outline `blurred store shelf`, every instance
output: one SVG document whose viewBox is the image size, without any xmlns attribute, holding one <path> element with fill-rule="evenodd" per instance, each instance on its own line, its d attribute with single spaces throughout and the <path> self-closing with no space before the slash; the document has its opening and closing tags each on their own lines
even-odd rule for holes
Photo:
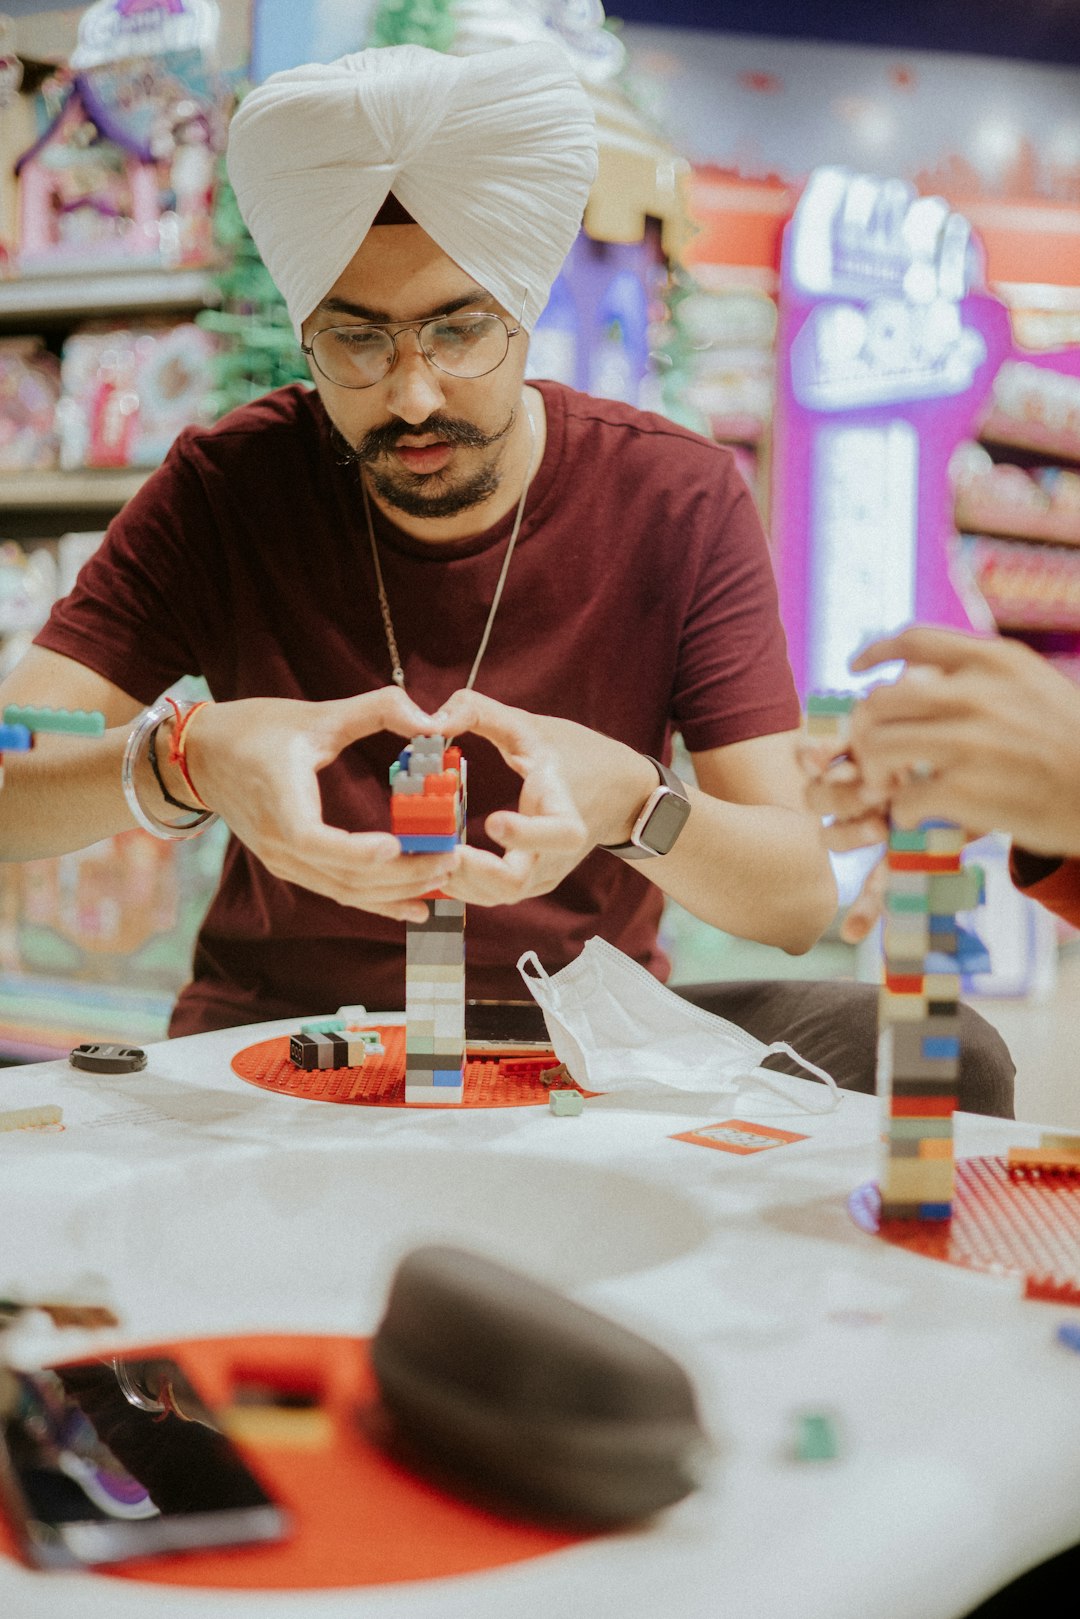
<svg viewBox="0 0 1080 1619">
<path fill-rule="evenodd" d="M 111 470 L 47 471 L 0 474 L 0 513 L 52 511 L 59 512 L 82 511 L 115 512 L 140 488 L 150 475 L 150 469 L 125 469 Z"/>
<path fill-rule="evenodd" d="M 220 300 L 212 269 L 203 268 L 125 270 L 114 268 L 106 270 L 69 271 L 63 274 L 31 275 L 0 282 L 0 323 L 24 326 L 29 322 L 54 321 L 86 315 L 120 315 L 132 312 L 174 311 L 213 306 Z"/>
</svg>

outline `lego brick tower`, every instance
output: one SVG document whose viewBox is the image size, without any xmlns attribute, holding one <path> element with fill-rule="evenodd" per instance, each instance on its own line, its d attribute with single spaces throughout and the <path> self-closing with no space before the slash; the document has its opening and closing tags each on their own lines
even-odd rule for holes
<svg viewBox="0 0 1080 1619">
<path fill-rule="evenodd" d="M 880 1000 L 877 1090 L 889 1105 L 886 1156 L 881 1183 L 881 1220 L 946 1220 L 951 1218 L 954 1174 L 952 1115 L 956 1109 L 960 1056 L 959 1002 L 962 971 L 984 970 L 988 965 L 981 942 L 959 925 L 956 912 L 971 910 L 982 902 L 983 882 L 980 868 L 961 865 L 964 831 L 951 823 L 929 820 L 910 830 L 891 829 L 887 857 L 888 873 L 884 935 L 885 981 Z"/>
<path fill-rule="evenodd" d="M 436 894 L 427 896 L 430 914 L 425 922 L 406 924 L 406 1103 L 425 1105 L 462 1102 L 465 1059 L 464 903 Z M 457 747 L 447 747 L 443 736 L 413 738 L 390 769 L 391 827 L 406 853 L 434 852 L 455 847 L 465 835 L 465 764 Z"/>
<path fill-rule="evenodd" d="M 954 1180 L 953 1117 L 957 1102 L 960 1058 L 959 999 L 962 973 L 988 970 L 989 961 L 981 942 L 958 923 L 957 914 L 983 903 L 983 875 L 977 866 L 962 867 L 963 830 L 949 822 L 929 820 L 910 830 L 891 827 L 887 855 L 887 881 L 883 942 L 886 976 L 880 993 L 877 1091 L 889 1108 L 885 1158 L 881 1180 L 881 1220 L 947 1221 L 951 1216 Z M 833 741 L 841 754 L 846 743 L 850 714 L 858 699 L 854 694 L 824 693 L 808 697 L 805 730 L 809 738 Z"/>
</svg>

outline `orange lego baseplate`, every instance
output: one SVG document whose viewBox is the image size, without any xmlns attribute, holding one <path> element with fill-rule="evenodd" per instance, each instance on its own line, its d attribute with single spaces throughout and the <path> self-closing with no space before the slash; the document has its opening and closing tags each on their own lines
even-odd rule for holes
<svg viewBox="0 0 1080 1619">
<path fill-rule="evenodd" d="M 289 1036 L 281 1036 L 253 1044 L 235 1055 L 230 1066 L 243 1080 L 270 1091 L 306 1099 L 362 1106 L 405 1106 L 405 1026 L 378 1026 L 385 1050 L 384 1056 L 368 1056 L 361 1067 L 303 1071 L 289 1061 Z M 541 1082 L 540 1073 L 559 1064 L 556 1055 L 531 1053 L 529 1059 L 509 1055 L 501 1061 L 495 1058 L 476 1058 L 465 1061 L 464 1102 L 445 1106 L 487 1108 L 516 1106 L 547 1105 L 551 1087 Z M 574 1083 L 561 1076 L 557 1083 L 564 1088 Z M 425 1111 L 432 1111 L 441 1104 L 424 1104 Z"/>
<path fill-rule="evenodd" d="M 939 1224 L 915 1221 L 881 1221 L 878 1184 L 869 1181 L 855 1190 L 847 1201 L 854 1222 L 864 1230 L 911 1251 L 969 1269 L 1015 1276 L 1023 1282 L 1024 1297 L 1080 1305 L 1080 1178 L 1059 1176 L 1027 1179 L 1010 1175 L 1006 1157 L 987 1156 L 956 1160 L 952 1220 Z"/>
<path fill-rule="evenodd" d="M 78 1577 L 203 1589 L 287 1591 L 381 1586 L 469 1574 L 546 1555 L 587 1539 L 586 1535 L 502 1517 L 448 1493 L 407 1469 L 377 1444 L 377 1390 L 364 1339 L 300 1335 L 195 1340 L 131 1352 L 177 1359 L 211 1406 L 227 1414 L 232 1387 L 244 1379 L 318 1388 L 325 1444 L 275 1444 L 271 1438 L 240 1446 L 255 1472 L 289 1515 L 293 1533 L 280 1543 L 167 1554 L 91 1571 Z M 0 1556 L 15 1557 L 15 1541 L 0 1514 Z"/>
</svg>

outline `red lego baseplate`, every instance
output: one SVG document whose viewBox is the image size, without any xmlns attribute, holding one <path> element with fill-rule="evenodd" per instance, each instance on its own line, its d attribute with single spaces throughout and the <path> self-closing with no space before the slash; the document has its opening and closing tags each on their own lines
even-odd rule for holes
<svg viewBox="0 0 1080 1619">
<path fill-rule="evenodd" d="M 405 1106 L 405 1026 L 372 1025 L 378 1028 L 385 1048 L 384 1056 L 369 1056 L 361 1067 L 306 1071 L 296 1068 L 289 1060 L 289 1037 L 281 1036 L 253 1044 L 235 1055 L 231 1065 L 237 1076 L 261 1088 L 299 1098 L 363 1106 Z M 551 1087 L 540 1082 L 541 1071 L 558 1066 L 558 1058 L 552 1053 L 526 1059 L 516 1056 L 467 1060 L 465 1067 L 464 1100 L 459 1104 L 423 1104 L 425 1111 L 441 1106 L 486 1108 L 516 1106 L 547 1105 Z M 556 1083 L 564 1089 L 573 1083 L 561 1074 Z"/>
<path fill-rule="evenodd" d="M 1024 1281 L 1024 1297 L 1080 1305 L 1080 1181 L 1064 1178 L 1020 1179 L 1010 1176 L 1005 1157 L 988 1156 L 957 1160 L 952 1219 L 942 1223 L 880 1220 L 880 1196 L 877 1184 L 869 1181 L 855 1190 L 848 1199 L 849 1213 L 862 1229 L 909 1250 L 962 1267 L 997 1274 L 1013 1274 Z"/>
</svg>

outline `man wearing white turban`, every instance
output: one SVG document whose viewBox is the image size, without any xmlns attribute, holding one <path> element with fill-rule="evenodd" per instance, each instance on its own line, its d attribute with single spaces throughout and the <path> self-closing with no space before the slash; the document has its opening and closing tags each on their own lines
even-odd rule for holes
<svg viewBox="0 0 1080 1619">
<path fill-rule="evenodd" d="M 0 804 L 0 853 L 21 860 L 80 846 L 137 821 L 164 837 L 216 810 L 234 835 L 171 1028 L 175 1034 L 295 1014 L 336 1003 L 403 1004 L 403 921 L 426 916 L 422 895 L 437 886 L 469 903 L 468 994 L 520 1000 L 515 961 L 529 947 L 553 970 L 598 933 L 663 977 L 670 968 L 656 936 L 665 894 L 726 931 L 803 952 L 832 917 L 836 894 L 817 819 L 804 811 L 793 740 L 799 717 L 761 524 L 728 452 L 660 418 L 546 382 L 524 385 L 528 336 L 578 227 L 596 165 L 590 106 L 557 47 L 531 44 L 460 59 L 403 46 L 277 75 L 246 98 L 230 131 L 229 173 L 257 244 L 286 299 L 316 385 L 283 389 L 177 441 L 164 464 L 123 512 L 0 695 L 2 700 L 103 709 L 111 729 L 96 748 L 55 745 L 15 759 Z M 708 1003 L 768 1039 L 784 1038 L 846 1085 L 873 1088 L 876 995 L 869 986 L 749 984 L 709 990 Z M 388 831 L 387 770 L 403 738 L 424 731 L 458 735 L 470 760 L 468 846 L 406 857 Z M 1011 1063 L 997 1037 L 974 1017 L 962 1106 L 1008 1112 Z M 185 672 L 204 675 L 215 700 L 193 711 L 138 710 Z M 677 728 L 693 758 L 697 787 L 684 787 L 662 762 Z"/>
</svg>

